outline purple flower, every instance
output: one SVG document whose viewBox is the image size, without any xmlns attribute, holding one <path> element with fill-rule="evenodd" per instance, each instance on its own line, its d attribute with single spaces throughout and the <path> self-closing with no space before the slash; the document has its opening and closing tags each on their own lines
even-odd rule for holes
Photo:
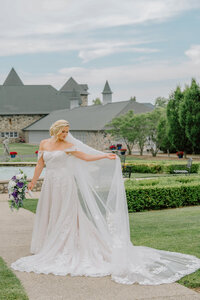
<svg viewBox="0 0 200 300">
<path fill-rule="evenodd" d="M 24 184 L 23 182 L 18 182 L 17 185 L 19 188 L 22 188 Z"/>
<path fill-rule="evenodd" d="M 13 175 L 12 180 L 16 180 L 16 176 L 14 176 Z"/>
<path fill-rule="evenodd" d="M 18 191 L 14 191 L 12 194 L 13 197 L 16 198 L 18 193 L 16 192 Z"/>
</svg>

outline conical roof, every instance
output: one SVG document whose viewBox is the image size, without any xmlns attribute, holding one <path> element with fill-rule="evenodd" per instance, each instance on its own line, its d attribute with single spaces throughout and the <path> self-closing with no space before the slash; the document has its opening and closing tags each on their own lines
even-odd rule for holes
<svg viewBox="0 0 200 300">
<path fill-rule="evenodd" d="M 112 92 L 109 85 L 108 81 L 106 79 L 106 81 L 103 92 L 101 93 L 104 94 L 112 94 Z"/>
<path fill-rule="evenodd" d="M 24 85 L 20 78 L 16 72 L 14 68 L 12 68 L 3 84 L 3 85 L 10 86 L 20 86 Z"/>
<path fill-rule="evenodd" d="M 80 88 L 77 82 L 71 77 L 63 86 L 60 90 L 62 92 L 70 92 L 74 90 L 79 92 L 80 94 Z"/>
</svg>

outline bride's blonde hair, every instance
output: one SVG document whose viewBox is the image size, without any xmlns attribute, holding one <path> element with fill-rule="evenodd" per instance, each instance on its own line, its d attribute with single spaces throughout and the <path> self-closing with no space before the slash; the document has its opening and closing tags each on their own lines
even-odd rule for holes
<svg viewBox="0 0 200 300">
<path fill-rule="evenodd" d="M 62 130 L 63 127 L 69 127 L 69 122 L 65 120 L 58 120 L 52 124 L 49 130 L 50 134 L 50 136 L 55 136 L 57 140 L 58 135 Z"/>
</svg>

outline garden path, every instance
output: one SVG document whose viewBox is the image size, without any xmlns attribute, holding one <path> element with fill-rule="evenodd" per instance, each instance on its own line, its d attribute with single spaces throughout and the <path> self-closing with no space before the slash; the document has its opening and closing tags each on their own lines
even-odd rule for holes
<svg viewBox="0 0 200 300">
<path fill-rule="evenodd" d="M 30 273 L 15 271 L 14 272 L 22 283 L 28 295 L 30 300 L 86 300 L 114 300 L 136 300 L 145 299 L 164 300 L 193 300 L 200 299 L 200 295 L 197 293 L 177 283 L 154 286 L 130 285 L 124 285 L 118 284 L 112 281 L 109 276 L 101 278 L 78 277 L 64 276 L 59 276 Z M 8 266 L 14 261 L 20 257 L 30 255 L 29 251 L 33 224 L 34 220 L 34 214 L 28 210 L 22 209 L 12 212 L 9 207 L 7 201 L 7 195 L 1 193 L 0 198 L 0 218 L 1 222 L 0 231 L 0 256 L 4 259 Z M 37 198 L 39 194 L 35 194 L 35 198 Z"/>
</svg>

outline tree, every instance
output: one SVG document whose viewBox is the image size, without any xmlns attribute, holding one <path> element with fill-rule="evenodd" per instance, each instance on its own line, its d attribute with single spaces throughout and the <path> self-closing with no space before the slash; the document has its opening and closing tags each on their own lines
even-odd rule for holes
<svg viewBox="0 0 200 300">
<path fill-rule="evenodd" d="M 125 114 L 115 118 L 108 124 L 106 125 L 111 128 L 105 130 L 109 133 L 114 137 L 119 139 L 119 138 L 123 139 L 125 144 L 126 144 L 128 150 L 128 154 L 131 154 L 132 149 L 134 144 L 135 144 L 136 138 L 136 132 L 134 129 L 134 114 L 132 110 Z"/>
<path fill-rule="evenodd" d="M 187 87 L 184 92 L 184 97 L 179 110 L 179 118 L 181 126 L 185 129 L 185 133 L 192 145 L 192 149 L 194 153 L 200 153 L 200 88 L 195 79 L 192 79 L 190 87 Z"/>
<path fill-rule="evenodd" d="M 161 109 L 156 109 L 151 112 L 147 114 L 148 130 L 148 141 L 150 149 L 150 151 L 152 154 L 152 156 L 156 156 L 159 149 L 160 148 L 158 134 L 158 126 L 163 113 L 163 109 L 159 108 Z"/>
<path fill-rule="evenodd" d="M 155 105 L 154 103 L 155 107 L 156 108 L 165 108 L 166 107 L 169 100 L 167 98 L 161 97 L 157 97 L 155 100 Z"/>
<path fill-rule="evenodd" d="M 184 94 L 179 86 L 177 86 L 176 90 L 170 95 L 170 99 L 167 106 L 167 112 L 168 132 L 168 137 L 170 142 L 176 149 L 176 151 L 184 151 L 184 155 L 186 158 L 186 152 L 192 151 L 191 150 L 191 144 L 185 132 L 185 128 L 184 123 L 180 124 L 180 121 L 179 112 L 182 101 L 183 103 Z"/>
<path fill-rule="evenodd" d="M 147 143 L 148 131 L 148 121 L 147 114 L 138 114 L 140 115 L 135 115 L 134 120 L 134 129 L 136 133 L 136 139 L 135 139 L 138 144 L 140 150 L 140 154 L 142 157 L 144 148 L 146 141 Z"/>
<path fill-rule="evenodd" d="M 168 127 L 166 113 L 160 118 L 160 120 L 158 124 L 158 142 L 160 150 L 164 152 L 169 154 L 171 152 L 175 152 L 176 150 L 171 143 L 168 136 Z"/>
<path fill-rule="evenodd" d="M 136 97 L 134 96 L 133 98 L 131 95 L 130 100 L 131 101 L 137 102 L 136 101 Z"/>
<path fill-rule="evenodd" d="M 93 100 L 92 99 L 93 105 L 101 105 L 102 103 L 100 99 L 101 98 L 97 98 Z"/>
</svg>

